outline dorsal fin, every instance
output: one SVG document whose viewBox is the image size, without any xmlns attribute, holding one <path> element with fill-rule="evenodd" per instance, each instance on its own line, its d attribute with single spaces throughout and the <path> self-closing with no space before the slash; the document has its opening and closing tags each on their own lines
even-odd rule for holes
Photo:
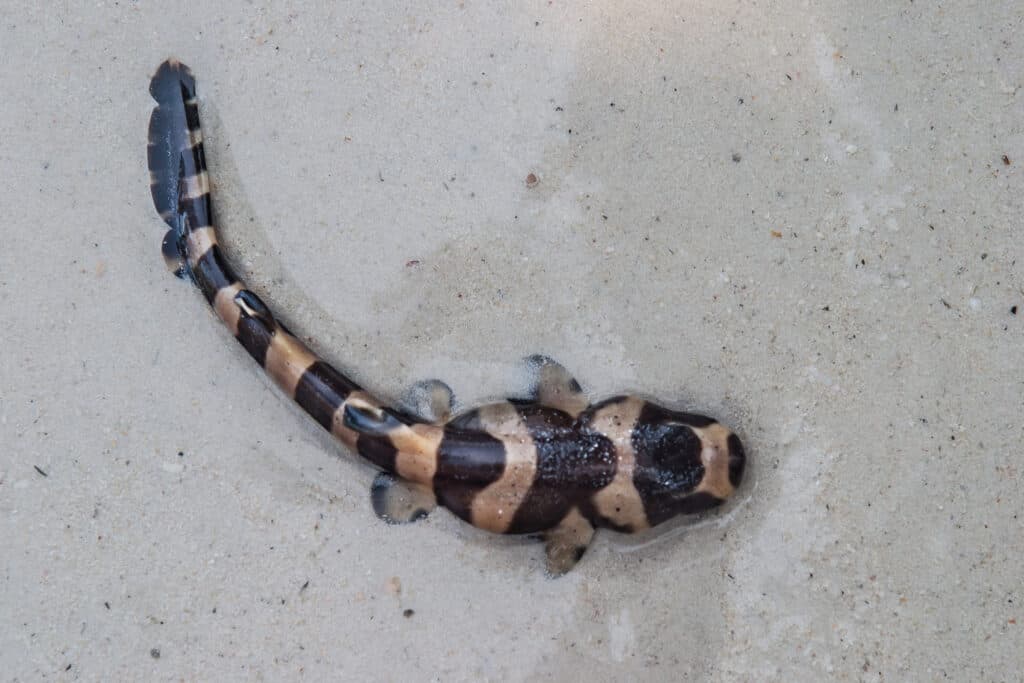
<svg viewBox="0 0 1024 683">
<path fill-rule="evenodd" d="M 275 330 L 280 327 L 269 308 L 256 294 L 249 290 L 243 289 L 238 292 L 234 297 L 234 301 L 244 315 L 248 317 L 260 320 L 270 330 Z"/>
<path fill-rule="evenodd" d="M 384 436 L 402 427 L 404 423 L 400 420 L 389 410 L 358 399 L 349 397 L 344 407 L 343 418 L 344 426 L 360 434 L 379 436 Z"/>
</svg>

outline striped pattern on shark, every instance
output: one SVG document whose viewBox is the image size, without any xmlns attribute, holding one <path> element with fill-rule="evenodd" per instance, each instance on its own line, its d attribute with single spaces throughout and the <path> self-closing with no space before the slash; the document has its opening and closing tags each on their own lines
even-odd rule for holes
<svg viewBox="0 0 1024 683">
<path fill-rule="evenodd" d="M 472 525 L 495 533 L 540 535 L 546 542 L 547 571 L 554 576 L 570 570 L 584 553 L 598 527 L 628 533 L 650 528 L 680 514 L 697 513 L 721 504 L 740 485 L 746 458 L 739 437 L 710 417 L 672 410 L 635 396 L 616 396 L 591 405 L 578 383 L 564 367 L 541 355 L 526 359 L 535 381 L 530 397 L 487 405 L 452 417 L 452 391 L 437 379 L 414 387 L 415 410 L 407 412 L 387 406 L 326 362 L 276 319 L 270 308 L 235 275 L 221 251 L 213 218 L 210 188 L 194 76 L 185 65 L 170 59 L 159 66 L 149 88 L 157 104 L 150 121 L 148 157 L 154 206 L 168 226 L 162 250 L 169 267 L 177 276 L 191 280 L 242 346 L 288 396 L 343 444 L 382 470 L 370 491 L 374 511 L 389 523 L 405 523 L 424 517 L 439 503 Z"/>
</svg>

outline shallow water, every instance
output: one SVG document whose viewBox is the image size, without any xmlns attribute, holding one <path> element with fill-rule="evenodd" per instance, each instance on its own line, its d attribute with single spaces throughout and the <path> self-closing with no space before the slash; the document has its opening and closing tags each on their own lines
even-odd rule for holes
<svg viewBox="0 0 1024 683">
<path fill-rule="evenodd" d="M 527 3 L 509 11 L 468 4 L 306 6 L 296 11 L 228 2 L 219 12 L 105 4 L 76 9 L 11 5 L 0 27 L 8 63 L 0 72 L 0 160 L 6 162 L 4 249 L 0 251 L 0 310 L 5 321 L 0 375 L 0 668 L 8 677 L 551 680 L 1011 680 L 1020 667 L 1021 388 L 1024 287 L 1019 274 L 1024 60 L 1016 43 L 1023 18 L 1013 1 L 970 6 L 786 1 L 773 3 Z M 478 532 L 441 511 L 415 526 L 387 527 L 374 519 L 367 497 L 374 471 L 347 454 L 274 390 L 191 289 L 164 271 L 145 165 L 149 75 L 172 53 L 197 74 L 219 223 L 233 263 L 296 331 L 367 387 L 394 399 L 415 381 L 440 376 L 465 408 L 522 388 L 521 357 L 541 351 L 567 365 L 594 399 L 631 389 L 713 416 L 738 429 L 750 458 L 746 484 L 727 509 L 638 538 L 601 533 L 577 569 L 557 582 L 544 578 L 538 545 Z"/>
</svg>

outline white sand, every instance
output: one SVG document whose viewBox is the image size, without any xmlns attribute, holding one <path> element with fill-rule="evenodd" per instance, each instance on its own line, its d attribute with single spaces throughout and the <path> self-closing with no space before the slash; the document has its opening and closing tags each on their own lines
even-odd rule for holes
<svg viewBox="0 0 1024 683">
<path fill-rule="evenodd" d="M 0 15 L 0 204 L 5 210 L 0 251 L 0 677 L 4 680 L 537 680 L 1017 681 L 1024 647 L 1022 401 L 1024 386 L 1024 42 L 1024 12 L 1015 0 L 976 3 L 696 0 L 669 10 L 653 1 L 606 3 L 526 2 L 504 11 L 472 3 L 315 3 L 292 11 L 231 1 L 221 10 L 174 11 L 168 3 L 5 3 Z M 412 527 L 387 527 L 374 518 L 366 495 L 374 470 L 337 447 L 268 383 L 191 287 L 167 275 L 158 250 L 163 228 L 150 202 L 145 155 L 149 75 L 170 54 L 190 64 L 198 78 L 217 209 L 231 259 L 295 329 L 366 385 L 394 398 L 411 382 L 440 375 L 466 405 L 506 393 L 520 380 L 516 358 L 539 351 L 563 361 L 595 397 L 630 388 L 718 416 L 743 434 L 752 465 L 738 501 L 692 527 L 677 527 L 654 542 L 602 533 L 575 572 L 558 581 L 544 579 L 539 545 L 478 533 L 442 510 Z"/>
</svg>

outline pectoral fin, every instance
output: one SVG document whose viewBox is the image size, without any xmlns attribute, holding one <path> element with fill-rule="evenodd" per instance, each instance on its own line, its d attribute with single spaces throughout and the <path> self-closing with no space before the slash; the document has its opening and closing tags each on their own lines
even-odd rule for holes
<svg viewBox="0 0 1024 683">
<path fill-rule="evenodd" d="M 558 577 L 570 571 L 584 555 L 594 535 L 594 528 L 589 521 L 582 516 L 577 509 L 573 508 L 557 526 L 544 534 L 546 559 L 546 572 L 553 577 Z"/>
<path fill-rule="evenodd" d="M 525 359 L 535 376 L 532 399 L 537 403 L 563 411 L 575 417 L 588 407 L 589 403 L 576 379 L 560 364 L 545 355 L 534 355 Z"/>
<path fill-rule="evenodd" d="M 384 521 L 390 524 L 402 524 L 414 522 L 424 518 L 436 507 L 436 499 L 432 491 L 421 485 L 410 483 L 382 471 L 375 479 L 371 487 L 371 501 L 375 514 Z"/>
</svg>

